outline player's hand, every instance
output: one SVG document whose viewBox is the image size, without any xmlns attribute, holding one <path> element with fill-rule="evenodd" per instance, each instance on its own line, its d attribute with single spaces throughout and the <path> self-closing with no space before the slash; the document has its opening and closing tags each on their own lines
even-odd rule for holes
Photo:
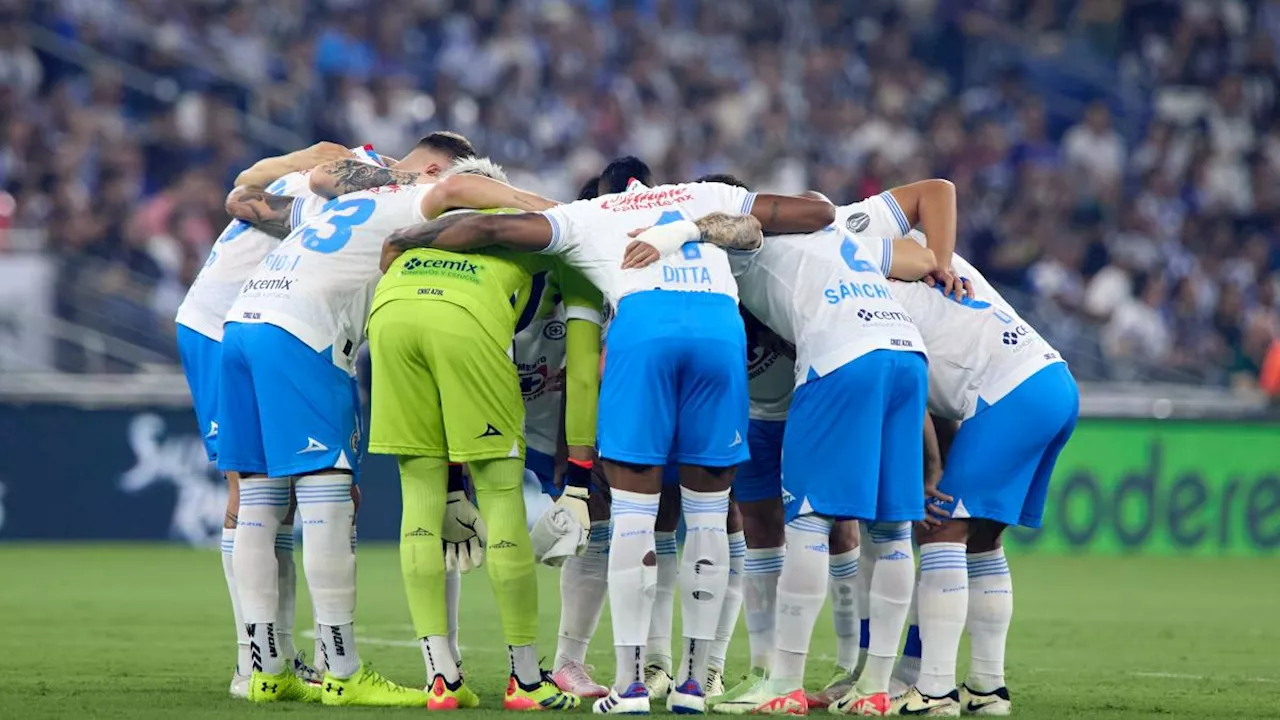
<svg viewBox="0 0 1280 720">
<path fill-rule="evenodd" d="M 922 524 L 929 528 L 935 528 L 940 526 L 951 517 L 951 512 L 941 505 L 953 502 L 953 497 L 941 492 L 938 488 L 941 478 L 941 472 L 938 473 L 929 473 L 926 479 L 924 488 L 926 497 L 926 514 Z"/>
<path fill-rule="evenodd" d="M 447 570 L 457 570 L 464 573 L 483 565 L 487 538 L 487 530 L 478 510 L 463 491 L 448 492 L 442 535 Z"/>
<path fill-rule="evenodd" d="M 344 146 L 333 142 L 321 141 L 302 151 L 305 157 L 305 163 L 313 167 L 327 163 L 335 160 L 353 158 L 353 152 Z"/>
<path fill-rule="evenodd" d="M 552 392 L 563 391 L 566 385 L 566 370 L 562 367 L 560 370 L 550 375 L 547 379 L 545 389 Z"/>
<path fill-rule="evenodd" d="M 622 269 L 636 269 L 646 267 L 657 261 L 661 256 L 658 250 L 653 246 L 646 242 L 634 239 L 626 248 L 622 265 Z M 633 238 L 640 231 L 634 231 L 630 234 Z"/>
</svg>

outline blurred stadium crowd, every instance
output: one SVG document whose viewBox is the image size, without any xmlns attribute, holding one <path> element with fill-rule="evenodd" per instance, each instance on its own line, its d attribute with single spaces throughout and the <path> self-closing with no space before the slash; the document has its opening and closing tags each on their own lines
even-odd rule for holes
<svg viewBox="0 0 1280 720">
<path fill-rule="evenodd" d="M 454 128 L 511 171 L 513 181 L 565 200 L 610 157 L 626 152 L 648 159 L 665 181 L 729 170 L 775 192 L 817 188 L 838 202 L 851 202 L 897 184 L 934 176 L 951 178 L 960 190 L 961 251 L 1006 288 L 1084 379 L 1145 379 L 1212 384 L 1250 384 L 1280 326 L 1280 63 L 1280 0 L 825 0 L 781 2 L 770 0 L 274 0 L 257 4 L 212 0 L 0 0 L 0 181 L 5 192 L 0 249 L 21 237 L 60 258 L 57 315 L 172 356 L 172 314 L 225 221 L 221 200 L 236 172 L 258 158 L 323 138 L 399 154 L 426 130 Z M 63 369 L 77 369 L 75 352 L 57 358 Z"/>
</svg>

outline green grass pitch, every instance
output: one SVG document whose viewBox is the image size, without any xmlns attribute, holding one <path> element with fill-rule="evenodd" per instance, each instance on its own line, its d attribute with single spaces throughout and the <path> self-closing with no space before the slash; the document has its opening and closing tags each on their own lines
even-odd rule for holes
<svg viewBox="0 0 1280 720">
<path fill-rule="evenodd" d="M 1016 608 L 1007 664 L 1017 716 L 1041 718 L 1280 718 L 1280 628 L 1274 621 L 1280 605 L 1280 570 L 1275 559 L 1054 558 L 1022 555 L 1014 558 Z M 234 655 L 230 614 L 217 553 L 162 545 L 0 545 L 0 613 L 5 625 L 0 651 L 0 718 L 228 718 L 241 717 L 338 718 L 421 712 L 413 710 L 337 710 L 305 705 L 253 706 L 226 696 Z M 422 683 L 422 660 L 413 638 L 394 547 L 369 544 L 360 548 L 358 638 L 361 654 L 395 680 Z M 470 716 L 498 715 L 507 669 L 499 624 L 483 573 L 465 579 L 461 635 L 467 672 L 485 707 Z M 541 649 L 549 657 L 554 652 L 557 623 L 557 574 L 545 568 L 540 576 Z M 819 684 L 829 671 L 835 646 L 826 615 L 819 621 L 809 668 L 810 684 Z M 611 675 L 613 660 L 607 616 L 590 652 L 602 680 Z M 745 670 L 746 637 L 741 625 L 730 658 L 730 677 Z M 311 616 L 302 590 L 298 618 Z M 311 650 L 310 636 L 298 633 L 298 646 Z"/>
</svg>

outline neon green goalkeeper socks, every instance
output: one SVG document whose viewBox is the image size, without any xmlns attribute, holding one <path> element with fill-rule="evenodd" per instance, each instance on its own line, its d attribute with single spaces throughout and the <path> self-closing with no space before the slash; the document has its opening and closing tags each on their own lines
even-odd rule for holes
<svg viewBox="0 0 1280 720">
<path fill-rule="evenodd" d="M 498 607 L 507 644 L 511 646 L 531 645 L 536 641 L 538 608 L 535 563 L 528 529 L 523 492 L 524 463 L 519 457 L 469 462 L 477 494 L 477 503 L 488 530 L 486 564 Z"/>
<path fill-rule="evenodd" d="M 445 584 L 445 569 L 441 539 L 447 492 L 447 462 L 442 458 L 400 456 L 399 461 L 403 504 L 400 546 L 401 568 L 413 623 L 418 637 L 448 636 Z"/>
</svg>

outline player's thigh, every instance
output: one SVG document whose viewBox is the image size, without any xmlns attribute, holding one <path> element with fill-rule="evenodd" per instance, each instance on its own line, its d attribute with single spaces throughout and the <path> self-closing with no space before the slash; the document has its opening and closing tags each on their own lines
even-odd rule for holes
<svg viewBox="0 0 1280 720">
<path fill-rule="evenodd" d="M 691 344 L 685 357 L 680 379 L 675 446 L 675 457 L 681 464 L 714 467 L 736 466 L 749 458 L 747 439 L 749 416 L 749 397 L 745 361 L 745 337 L 730 334 Z"/>
<path fill-rule="evenodd" d="M 455 462 L 504 458 L 525 458 L 524 430 L 525 410 L 516 368 L 506 349 L 493 340 L 465 309 L 442 302 L 431 302 L 432 321 L 437 330 L 424 340 L 428 364 L 439 388 L 445 437 L 449 459 Z"/>
<path fill-rule="evenodd" d="M 354 379 L 325 356 L 281 328 L 264 324 L 251 327 L 244 340 L 254 353 L 253 373 L 269 476 L 276 477 L 298 475 L 331 469 L 355 471 L 359 463 L 359 422 Z"/>
<path fill-rule="evenodd" d="M 1062 418 L 1048 420 L 1042 413 L 1043 409 L 1036 383 L 1029 380 L 992 405 L 981 408 L 974 416 L 961 424 L 948 455 L 939 489 L 954 499 L 942 506 L 955 517 L 993 520 L 1009 525 L 1019 524 L 1039 467 L 1048 447 L 1062 429 Z"/>
<path fill-rule="evenodd" d="M 875 515 L 885 389 L 880 380 L 883 374 L 875 363 L 864 363 L 860 358 L 824 376 L 809 381 L 796 389 L 784 432 L 782 462 L 783 499 L 788 522 L 801 515 L 812 512 L 835 517 L 870 519 Z"/>
<path fill-rule="evenodd" d="M 1035 471 L 1020 514 L 1019 525 L 1036 528 L 1040 527 L 1047 496 L 1048 488 L 1058 457 L 1073 433 L 1078 420 L 1079 406 L 1079 394 L 1077 385 L 1065 364 L 1056 364 L 1041 371 L 1037 376 L 1045 375 L 1043 386 L 1037 388 L 1046 422 L 1052 423 L 1055 418 L 1059 424 L 1058 431 L 1046 446 Z"/>
<path fill-rule="evenodd" d="M 779 498 L 782 494 L 781 474 L 782 448 L 786 422 L 751 419 L 748 426 L 747 442 L 751 458 L 739 466 L 733 485 L 733 496 L 738 503 L 751 503 Z"/>
<path fill-rule="evenodd" d="M 221 371 L 222 348 L 221 343 L 182 325 L 177 325 L 177 343 L 180 359 L 192 398 L 193 407 L 209 461 L 217 463 L 217 439 L 219 426 L 217 420 L 218 389 Z"/>
<path fill-rule="evenodd" d="M 623 313 L 615 319 L 608 333 L 608 354 L 600 389 L 597 438 L 601 457 L 609 460 L 643 466 L 666 465 L 673 441 L 676 423 L 678 384 L 676 374 L 682 343 L 681 339 L 651 337 L 643 323 L 653 323 L 652 318 Z"/>
<path fill-rule="evenodd" d="M 218 467 L 222 472 L 255 473 L 262 474 L 267 472 L 267 462 L 253 376 L 249 364 L 254 361 L 253 353 L 244 344 L 242 334 L 257 326 L 231 322 L 225 329 L 219 368 L 217 415 L 219 419 L 217 446 Z"/>
<path fill-rule="evenodd" d="M 872 354 L 888 357 L 890 375 L 884 381 L 891 390 L 884 408 L 884 419 L 880 450 L 879 488 L 876 520 L 895 522 L 922 519 L 924 514 L 923 472 L 923 427 L 927 404 L 927 363 L 920 354 L 909 352 L 883 350 Z"/>
<path fill-rule="evenodd" d="M 381 305 L 368 322 L 372 375 L 369 452 L 405 456 L 445 457 L 447 454 L 439 388 L 423 353 L 423 341 L 434 330 L 419 311 L 426 303 L 410 300 L 400 300 Z"/>
</svg>

